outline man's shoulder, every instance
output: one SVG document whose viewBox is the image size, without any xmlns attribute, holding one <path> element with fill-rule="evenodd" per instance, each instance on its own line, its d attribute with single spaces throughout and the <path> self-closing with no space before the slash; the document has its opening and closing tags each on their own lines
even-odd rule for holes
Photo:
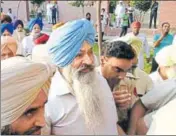
<svg viewBox="0 0 176 136">
<path fill-rule="evenodd" d="M 174 38 L 175 37 L 171 34 L 168 34 L 169 39 L 170 38 Z"/>
</svg>

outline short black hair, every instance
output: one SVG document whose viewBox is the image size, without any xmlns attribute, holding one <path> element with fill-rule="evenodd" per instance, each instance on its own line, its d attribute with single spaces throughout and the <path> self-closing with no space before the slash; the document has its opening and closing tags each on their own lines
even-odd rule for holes
<svg viewBox="0 0 176 136">
<path fill-rule="evenodd" d="M 86 12 L 86 16 L 90 15 L 88 16 L 90 16 L 92 15 L 88 12 L 87 14 Z"/>
<path fill-rule="evenodd" d="M 162 24 L 162 28 L 165 24 L 168 24 L 170 27 L 170 23 L 168 22 L 163 22 Z"/>
<path fill-rule="evenodd" d="M 3 15 L 2 20 L 1 18 L 1 23 L 8 22 L 8 23 L 12 23 L 12 21 L 11 17 L 7 15 Z"/>
<path fill-rule="evenodd" d="M 108 57 L 115 57 L 121 59 L 126 59 L 130 60 L 134 58 L 135 56 L 135 54 L 131 46 L 132 45 L 127 44 L 126 42 L 120 41 L 112 41 L 114 42 L 110 42 L 106 43 L 106 44 L 103 49 L 102 51 L 102 55 Z"/>
<path fill-rule="evenodd" d="M 102 8 L 103 11 L 105 11 L 105 8 Z"/>
</svg>

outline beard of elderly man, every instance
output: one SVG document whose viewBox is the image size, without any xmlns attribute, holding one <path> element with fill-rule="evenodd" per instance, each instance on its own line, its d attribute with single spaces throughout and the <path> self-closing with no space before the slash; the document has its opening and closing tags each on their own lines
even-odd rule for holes
<svg viewBox="0 0 176 136">
<path fill-rule="evenodd" d="M 101 98 L 101 89 L 99 85 L 96 80 L 97 80 L 97 78 L 94 69 L 95 68 L 94 63 L 94 58 L 91 46 L 86 42 L 84 42 L 83 46 L 75 59 L 71 64 L 66 67 L 62 69 L 62 73 L 66 80 L 71 84 L 72 84 L 73 88 L 74 91 L 72 92 L 75 96 L 77 100 L 79 107 L 80 110 L 87 124 L 90 128 L 94 128 L 102 123 L 102 118 L 103 120 L 101 109 L 101 102 L 100 104 Z"/>
<path fill-rule="evenodd" d="M 48 92 L 50 85 L 50 78 L 54 71 L 48 64 L 34 62 L 24 57 L 17 56 L 1 61 L 2 66 L 1 69 L 1 86 L 2 84 L 1 92 L 2 96 L 1 103 L 1 134 L 4 135 L 41 135 L 41 128 L 45 126 L 44 110 L 44 106 L 47 101 L 48 97 Z"/>
<path fill-rule="evenodd" d="M 117 127 L 116 123 L 117 119 L 115 105 L 112 94 L 108 85 L 105 79 L 101 76 L 94 70 L 95 64 L 94 59 L 93 48 L 95 35 L 95 31 L 92 25 L 89 20 L 83 19 L 67 22 L 66 24 L 52 32 L 48 41 L 47 44 L 49 47 L 49 53 L 51 56 L 53 62 L 58 68 L 52 80 L 51 87 L 49 93 L 49 97 L 48 102 L 45 107 L 45 111 L 47 126 L 44 133 L 59 135 L 86 135 L 113 134 L 117 134 Z M 57 35 L 63 38 L 56 38 L 55 35 Z"/>
</svg>

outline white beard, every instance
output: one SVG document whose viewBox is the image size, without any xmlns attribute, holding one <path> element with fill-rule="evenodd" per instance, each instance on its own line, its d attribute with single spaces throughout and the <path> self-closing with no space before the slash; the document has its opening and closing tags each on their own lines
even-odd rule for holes
<svg viewBox="0 0 176 136">
<path fill-rule="evenodd" d="M 72 84 L 72 87 L 74 91 L 72 92 L 75 96 L 80 110 L 81 114 L 85 120 L 86 126 L 90 129 L 92 130 L 97 129 L 95 128 L 103 123 L 102 107 L 101 102 L 103 97 L 102 96 L 100 85 L 97 81 L 98 81 L 94 70 L 86 74 L 80 73 L 76 70 L 72 70 L 74 69 L 70 67 L 72 66 L 68 66 L 65 70 L 63 68 L 63 74 L 68 82 Z"/>
</svg>

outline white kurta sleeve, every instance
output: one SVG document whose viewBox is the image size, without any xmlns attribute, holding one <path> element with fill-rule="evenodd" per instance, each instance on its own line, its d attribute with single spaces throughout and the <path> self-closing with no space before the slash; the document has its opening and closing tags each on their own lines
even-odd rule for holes
<svg viewBox="0 0 176 136">
<path fill-rule="evenodd" d="M 175 98 L 176 98 L 176 88 L 175 83 L 176 85 L 176 80 L 173 79 L 173 80 L 164 81 L 160 84 L 155 85 L 148 93 L 147 91 L 147 94 L 140 98 L 145 107 L 150 110 L 156 110 L 158 109 L 169 102 L 171 100 Z"/>
</svg>

